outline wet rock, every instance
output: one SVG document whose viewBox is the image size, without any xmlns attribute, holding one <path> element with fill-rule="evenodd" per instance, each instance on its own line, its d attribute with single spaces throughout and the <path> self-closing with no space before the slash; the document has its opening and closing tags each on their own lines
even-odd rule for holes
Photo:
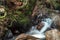
<svg viewBox="0 0 60 40">
<path fill-rule="evenodd" d="M 56 27 L 59 31 L 60 29 L 60 16 L 59 15 L 55 15 L 55 16 L 51 18 L 55 19 L 54 22 L 54 24 L 56 25 L 55 29 Z"/>
<path fill-rule="evenodd" d="M 39 23 L 36 28 L 39 30 L 45 25 L 43 23 Z"/>
<path fill-rule="evenodd" d="M 60 40 L 60 32 L 56 29 L 52 29 L 54 30 L 47 31 L 46 34 L 46 40 Z"/>
<path fill-rule="evenodd" d="M 15 38 L 10 30 L 7 30 L 4 37 L 3 36 L 3 40 L 15 40 Z"/>
<path fill-rule="evenodd" d="M 29 35 L 23 34 L 19 35 L 15 40 L 41 40 L 39 39 Z"/>
</svg>

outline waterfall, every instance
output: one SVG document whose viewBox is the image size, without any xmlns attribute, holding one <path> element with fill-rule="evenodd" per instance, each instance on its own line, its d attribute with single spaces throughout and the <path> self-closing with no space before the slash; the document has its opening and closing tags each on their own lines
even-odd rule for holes
<svg viewBox="0 0 60 40">
<path fill-rule="evenodd" d="M 48 18 L 46 18 L 41 22 L 45 24 L 44 25 L 41 29 L 42 30 L 37 30 L 35 26 L 32 26 L 32 27 L 29 32 L 26 33 L 37 38 L 45 38 L 44 32 L 50 27 L 52 23 L 52 19 Z"/>
<path fill-rule="evenodd" d="M 41 22 L 45 24 L 44 25 L 42 29 L 41 28 L 40 33 L 44 33 L 47 29 L 48 28 L 50 27 L 52 23 L 52 19 L 48 18 L 45 18 L 47 19 L 43 19 L 45 20 Z"/>
</svg>

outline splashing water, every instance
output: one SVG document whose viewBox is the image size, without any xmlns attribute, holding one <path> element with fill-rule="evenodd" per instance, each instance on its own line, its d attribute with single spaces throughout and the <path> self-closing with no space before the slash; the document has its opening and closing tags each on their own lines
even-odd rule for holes
<svg viewBox="0 0 60 40">
<path fill-rule="evenodd" d="M 47 19 L 43 19 L 45 20 L 41 22 L 45 24 L 44 25 L 41 29 L 41 30 L 38 31 L 35 26 L 32 26 L 31 30 L 28 32 L 26 33 L 29 34 L 37 38 L 45 38 L 44 32 L 50 27 L 52 23 L 52 19 L 48 18 L 45 18 Z"/>
</svg>

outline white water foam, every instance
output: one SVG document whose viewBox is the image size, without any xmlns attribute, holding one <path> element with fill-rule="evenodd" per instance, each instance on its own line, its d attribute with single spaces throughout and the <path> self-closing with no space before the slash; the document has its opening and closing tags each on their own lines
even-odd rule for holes
<svg viewBox="0 0 60 40">
<path fill-rule="evenodd" d="M 41 30 L 38 31 L 36 28 L 36 26 L 32 26 L 32 27 L 29 32 L 26 33 L 37 38 L 45 38 L 44 32 L 50 27 L 52 23 L 52 19 L 48 18 L 45 18 L 47 19 L 43 19 L 45 20 L 41 22 L 45 24 L 44 25 L 41 29 Z"/>
</svg>

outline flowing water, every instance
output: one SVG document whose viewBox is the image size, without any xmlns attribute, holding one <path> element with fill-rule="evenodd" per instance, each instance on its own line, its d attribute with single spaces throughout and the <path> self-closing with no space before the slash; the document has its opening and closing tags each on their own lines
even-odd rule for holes
<svg viewBox="0 0 60 40">
<path fill-rule="evenodd" d="M 50 27 L 52 23 L 52 19 L 48 18 L 45 18 L 47 19 L 43 19 L 45 20 L 41 22 L 45 24 L 44 25 L 41 29 L 42 30 L 38 30 L 37 31 L 36 26 L 32 26 L 32 27 L 29 32 L 26 33 L 29 34 L 35 37 L 40 38 L 45 38 L 45 35 L 44 34 L 46 30 Z"/>
<path fill-rule="evenodd" d="M 56 18 L 56 16 L 54 17 L 52 19 L 50 18 L 44 18 L 43 21 L 40 21 L 45 25 L 40 29 L 42 30 L 38 30 L 37 31 L 36 26 L 32 26 L 32 27 L 29 32 L 26 33 L 37 38 L 41 38 L 44 39 L 45 37 L 45 33 L 49 27 L 50 29 L 51 27 L 52 22 L 53 23 Z"/>
<path fill-rule="evenodd" d="M 51 27 L 51 25 L 57 16 L 56 16 L 51 19 L 51 18 L 45 18 L 40 22 L 43 23 L 44 25 L 41 29 L 41 30 L 36 29 L 36 27 L 38 25 L 32 26 L 32 27 L 29 32 L 25 33 L 28 34 L 37 38 L 41 38 L 44 39 L 45 38 L 45 33 L 47 31 L 47 29 Z M 11 36 L 10 34 L 11 32 L 9 31 L 9 34 L 7 36 L 8 36 L 8 38 L 11 38 L 11 37 L 9 37 L 9 36 Z M 42 16 L 42 13 L 40 12 L 41 14 L 38 15 L 38 18 L 39 16 Z M 16 39 L 12 36 L 13 37 L 12 39 Z M 7 38 L 4 39 L 9 40 Z M 11 39 L 10 39 L 11 40 Z"/>
</svg>

